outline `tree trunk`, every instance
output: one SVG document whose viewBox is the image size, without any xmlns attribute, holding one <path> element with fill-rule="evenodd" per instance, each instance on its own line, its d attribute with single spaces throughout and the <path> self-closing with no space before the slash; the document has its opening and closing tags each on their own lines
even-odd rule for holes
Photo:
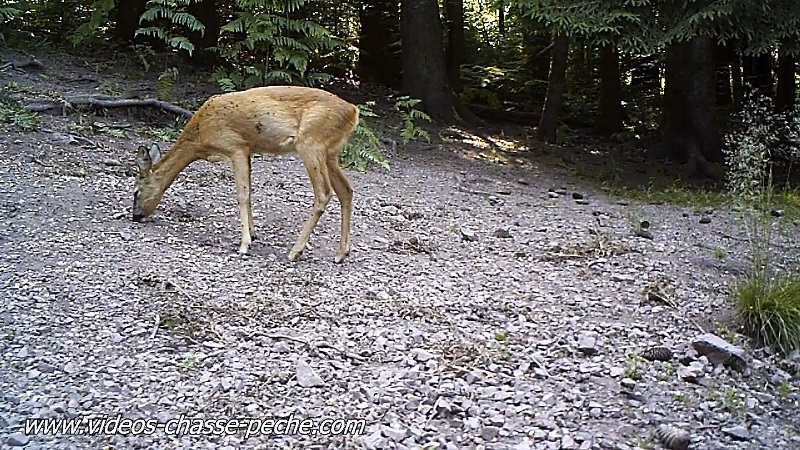
<svg viewBox="0 0 800 450">
<path fill-rule="evenodd" d="M 773 76 L 772 72 L 773 66 L 773 59 L 771 53 L 766 53 L 756 56 L 743 56 L 743 65 L 744 83 L 750 85 L 750 89 L 745 90 L 758 92 L 762 95 L 773 97 L 774 89 Z"/>
<path fill-rule="evenodd" d="M 715 67 L 716 89 L 716 103 L 719 107 L 727 109 L 733 107 L 733 93 L 731 81 L 731 68 L 733 57 L 732 47 L 729 44 L 725 45 L 715 44 L 714 51 Z"/>
<path fill-rule="evenodd" d="M 742 103 L 744 96 L 744 84 L 742 64 L 741 57 L 741 53 L 739 49 L 733 46 L 732 53 L 731 72 L 733 107 L 737 110 Z"/>
<path fill-rule="evenodd" d="M 134 39 L 135 33 L 139 26 L 139 18 L 146 8 L 146 0 L 118 0 L 115 17 L 116 25 L 114 32 L 115 37 L 120 41 L 127 43 L 132 43 Z"/>
<path fill-rule="evenodd" d="M 498 7 L 498 30 L 500 35 L 503 36 L 506 34 L 505 13 L 505 4 L 503 0 L 500 0 Z"/>
<path fill-rule="evenodd" d="M 703 35 L 686 42 L 673 44 L 667 48 L 666 59 L 666 74 L 664 100 L 664 116 L 662 122 L 663 141 L 658 145 L 661 152 L 681 163 L 689 164 L 693 173 L 710 177 L 717 176 L 709 162 L 719 163 L 723 161 L 721 133 L 716 122 L 713 53 L 713 40 Z"/>
<path fill-rule="evenodd" d="M 600 87 L 599 112 L 595 123 L 594 132 L 603 135 L 609 135 L 622 131 L 624 127 L 624 114 L 622 106 L 622 92 L 619 50 L 613 45 L 607 45 L 600 48 Z"/>
<path fill-rule="evenodd" d="M 463 0 L 445 0 L 445 7 L 448 24 L 447 70 L 449 80 L 454 91 L 458 93 L 464 89 L 461 80 L 460 69 L 464 59 L 465 49 L 464 15 Z"/>
<path fill-rule="evenodd" d="M 526 98 L 534 99 L 528 107 L 541 110 L 541 105 L 537 100 L 546 97 L 546 81 L 548 76 L 550 61 L 548 49 L 551 41 L 549 34 L 535 31 L 541 28 L 534 21 L 524 15 L 517 18 L 520 22 L 522 35 L 522 42 L 523 64 L 525 69 L 528 73 L 527 80 L 537 81 L 538 82 L 526 83 L 523 93 Z"/>
<path fill-rule="evenodd" d="M 569 45 L 569 36 L 564 33 L 560 33 L 556 35 L 553 46 L 546 99 L 538 129 L 538 135 L 540 139 L 549 142 L 555 142 L 557 134 L 557 127 L 563 103 L 563 95 L 565 88 L 565 79 Z"/>
<path fill-rule="evenodd" d="M 451 123 L 461 120 L 476 124 L 482 121 L 459 102 L 448 81 L 447 71 L 442 40 L 442 30 L 437 0 L 402 0 L 401 19 L 403 82 L 403 89 L 410 97 L 421 99 L 424 110 L 435 120 L 444 123 Z"/>
<path fill-rule="evenodd" d="M 631 81 L 630 88 L 632 92 L 641 95 L 659 95 L 661 88 L 661 64 L 659 61 L 660 53 L 640 57 L 636 55 L 630 63 Z"/>
<path fill-rule="evenodd" d="M 214 66 L 218 61 L 217 55 L 208 49 L 217 45 L 220 35 L 220 21 L 217 9 L 217 0 L 202 0 L 188 5 L 187 12 L 195 16 L 205 27 L 205 29 L 202 35 L 198 32 L 189 31 L 188 36 L 190 41 L 195 47 L 191 57 L 192 63 L 202 66 Z"/>
<path fill-rule="evenodd" d="M 357 68 L 357 72 L 362 80 L 381 84 L 398 90 L 401 86 L 401 54 L 392 47 L 399 31 L 400 16 L 398 0 L 363 0 L 359 13 L 360 26 L 359 41 L 359 56 Z"/>
<path fill-rule="evenodd" d="M 792 48 L 792 42 L 787 39 L 782 42 L 779 52 L 777 74 L 778 76 L 777 97 L 776 105 L 780 111 L 792 110 L 796 102 L 796 73 L 794 56 L 787 52 L 787 48 Z"/>
</svg>

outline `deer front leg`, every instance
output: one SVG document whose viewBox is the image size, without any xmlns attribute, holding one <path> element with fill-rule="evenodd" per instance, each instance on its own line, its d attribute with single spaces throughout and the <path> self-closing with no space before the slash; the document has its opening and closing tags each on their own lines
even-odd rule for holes
<svg viewBox="0 0 800 450">
<path fill-rule="evenodd" d="M 290 261 L 296 261 L 302 253 L 308 241 L 313 230 L 318 222 L 333 194 L 330 179 L 329 181 L 327 168 L 321 166 L 325 163 L 323 158 L 322 162 L 316 155 L 310 155 L 302 153 L 300 155 L 306 168 L 314 193 L 315 198 L 310 217 L 308 218 L 300 235 L 289 253 L 288 257 Z"/>
<path fill-rule="evenodd" d="M 239 254 L 247 254 L 254 235 L 254 226 L 252 217 L 251 198 L 251 172 L 250 159 L 245 156 L 239 157 L 231 158 L 231 162 L 236 186 L 237 197 L 240 213 L 240 218 L 242 233 Z"/>
</svg>

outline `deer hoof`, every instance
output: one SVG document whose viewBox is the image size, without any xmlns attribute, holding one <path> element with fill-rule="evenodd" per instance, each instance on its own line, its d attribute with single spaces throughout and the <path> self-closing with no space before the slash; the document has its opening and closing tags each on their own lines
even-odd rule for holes
<svg viewBox="0 0 800 450">
<path fill-rule="evenodd" d="M 288 255 L 288 260 L 292 262 L 294 262 L 298 260 L 302 252 L 300 251 L 296 251 L 292 250 Z"/>
</svg>

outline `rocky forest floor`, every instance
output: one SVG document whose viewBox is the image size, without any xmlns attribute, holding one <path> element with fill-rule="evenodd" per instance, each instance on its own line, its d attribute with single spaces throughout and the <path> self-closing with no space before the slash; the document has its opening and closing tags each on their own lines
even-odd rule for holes
<svg viewBox="0 0 800 450">
<path fill-rule="evenodd" d="M 164 150 L 173 142 L 172 115 L 145 108 L 40 115 L 41 123 L 26 133 L 6 123 L 0 135 L 0 446 L 46 449 L 86 448 L 231 449 L 239 448 L 458 449 L 621 449 L 679 447 L 687 432 L 692 449 L 800 449 L 800 356 L 782 357 L 751 347 L 731 326 L 730 288 L 749 268 L 747 238 L 736 213 L 726 208 L 655 204 L 611 196 L 553 163 L 555 149 L 528 143 L 520 127 L 505 137 L 510 146 L 530 145 L 527 151 L 495 153 L 481 141 L 436 129 L 432 140 L 389 149 L 391 170 L 347 171 L 354 187 L 353 252 L 342 265 L 332 262 L 339 238 L 339 204 L 332 200 L 300 262 L 285 260 L 314 201 L 307 176 L 297 156 L 257 156 L 253 163 L 253 206 L 258 238 L 247 257 L 237 256 L 241 228 L 230 166 L 199 161 L 180 174 L 149 223 L 131 222 L 134 156 L 137 145 L 157 141 Z M 24 434 L 25 419 L 118 416 L 136 419 L 279 417 L 366 419 L 365 433 L 357 436 L 172 436 L 160 431 L 151 435 L 53 436 Z M 0 72 L 0 84 L 14 83 L 21 100 L 129 89 L 154 97 L 153 81 L 118 75 L 134 69 L 135 63 L 37 54 L 45 69 L 7 67 Z M 782 227 L 775 244 L 788 250 L 799 246 L 798 225 L 787 216 L 776 220 Z M 179 80 L 177 98 L 206 98 L 208 86 Z M 340 94 L 356 103 L 370 98 L 351 87 Z M 649 221 L 649 236 L 636 235 L 642 221 Z M 19 59 L 20 54 L 4 51 L 3 60 Z M 378 112 L 390 103 L 376 97 Z"/>
</svg>

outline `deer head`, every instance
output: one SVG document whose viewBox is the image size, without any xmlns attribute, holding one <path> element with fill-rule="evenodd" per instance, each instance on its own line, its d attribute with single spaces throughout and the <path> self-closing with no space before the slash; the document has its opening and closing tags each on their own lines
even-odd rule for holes
<svg viewBox="0 0 800 450">
<path fill-rule="evenodd" d="M 149 150 L 144 146 L 139 146 L 136 157 L 136 161 L 139 169 L 139 171 L 134 192 L 134 198 L 132 212 L 132 220 L 138 222 L 142 221 L 153 213 L 160 201 L 164 191 L 158 178 L 153 171 L 153 166 L 161 160 L 162 156 L 160 149 L 156 144 L 152 144 Z"/>
</svg>

